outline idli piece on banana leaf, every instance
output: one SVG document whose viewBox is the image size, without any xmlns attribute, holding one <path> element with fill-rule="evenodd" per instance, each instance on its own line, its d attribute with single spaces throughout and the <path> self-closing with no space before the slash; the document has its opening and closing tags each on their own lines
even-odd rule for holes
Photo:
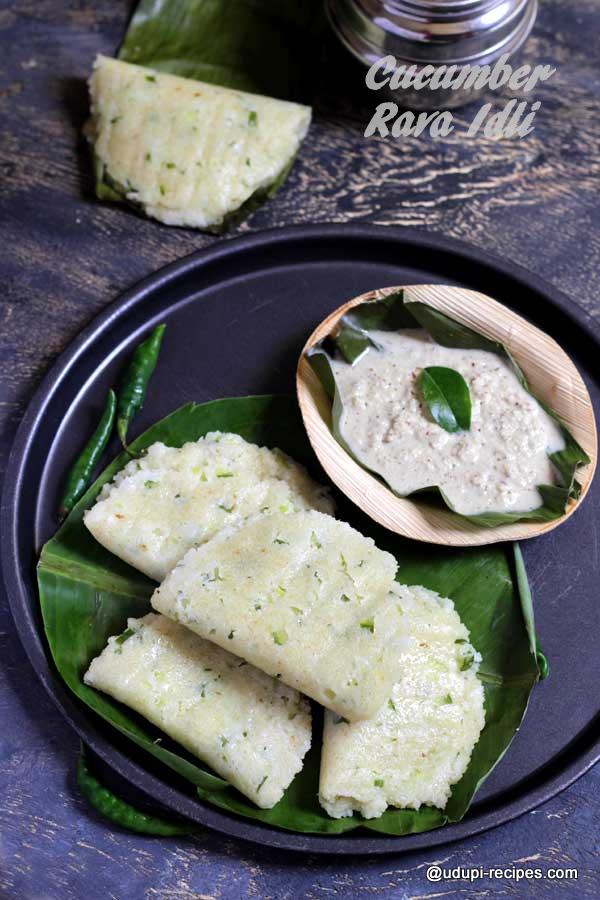
<svg viewBox="0 0 600 900">
<path fill-rule="evenodd" d="M 102 491 L 96 503 L 84 516 L 85 525 L 97 540 L 112 553 L 157 581 L 161 581 L 189 549 L 210 539 L 222 528 L 236 526 L 254 515 L 314 508 L 327 513 L 333 513 L 333 505 L 326 490 L 311 479 L 303 468 L 282 452 L 251 444 L 236 434 L 212 432 L 196 441 L 184 444 L 181 448 L 168 447 L 159 442 L 150 446 L 146 454 L 128 463 Z"/>
<path fill-rule="evenodd" d="M 85 129 L 94 150 L 98 196 L 103 199 L 128 201 L 165 224 L 221 231 L 273 194 L 286 177 L 310 125 L 311 107 L 177 76 L 99 55 L 89 82 L 92 116 Z"/>
<path fill-rule="evenodd" d="M 139 619 L 130 618 L 125 633 L 110 638 L 106 647 L 92 662 L 84 677 L 85 683 L 106 693 L 139 713 L 204 762 L 261 808 L 269 809 L 276 804 L 302 765 L 302 761 L 311 744 L 311 716 L 308 702 L 295 691 L 169 619 L 151 613 Z"/>
<path fill-rule="evenodd" d="M 152 595 L 152 607 L 167 615 L 350 720 L 369 718 L 377 713 L 398 677 L 398 661 L 403 643 L 404 623 L 393 592 L 397 565 L 395 559 L 347 524 L 313 510 L 260 517 L 235 530 L 222 532 L 212 540 L 188 553 Z"/>
<path fill-rule="evenodd" d="M 390 806 L 417 810 L 421 806 L 445 807 L 453 786 L 465 772 L 485 721 L 483 686 L 476 674 L 481 657 L 469 643 L 469 634 L 456 612 L 452 601 L 420 586 L 397 585 L 398 602 L 405 617 L 408 642 L 400 657 L 401 674 L 376 716 L 370 721 L 346 723 L 330 712 L 326 712 L 321 760 L 319 800 L 328 814 L 336 818 L 351 816 L 356 810 L 366 818 L 377 818 Z"/>
</svg>

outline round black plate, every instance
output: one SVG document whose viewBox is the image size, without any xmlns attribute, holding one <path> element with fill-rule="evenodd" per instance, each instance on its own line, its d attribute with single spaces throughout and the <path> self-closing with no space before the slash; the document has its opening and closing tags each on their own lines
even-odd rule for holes
<svg viewBox="0 0 600 900">
<path fill-rule="evenodd" d="M 503 761 L 489 778 L 463 822 L 424 834 L 395 838 L 359 830 L 344 836 L 303 835 L 267 827 L 202 805 L 164 769 L 146 759 L 70 694 L 54 670 L 44 639 L 35 580 L 36 553 L 56 528 L 55 508 L 66 467 L 87 436 L 102 399 L 144 330 L 161 321 L 168 321 L 167 336 L 148 402 L 135 427 L 141 430 L 185 402 L 252 393 L 293 391 L 296 359 L 306 337 L 326 314 L 349 298 L 373 288 L 406 283 L 448 282 L 483 291 L 516 309 L 559 340 L 574 359 L 587 382 L 596 409 L 600 408 L 600 385 L 597 362 L 600 351 L 600 331 L 590 318 L 567 298 L 528 273 L 461 244 L 405 230 L 368 226 L 312 226 L 284 228 L 222 242 L 169 266 L 136 286 L 86 328 L 59 359 L 34 397 L 20 427 L 8 467 L 2 513 L 4 575 L 16 624 L 35 670 L 63 714 L 93 751 L 122 777 L 164 805 L 210 828 L 262 844 L 319 853 L 395 853 L 437 845 L 477 833 L 521 815 L 571 783 L 600 757 L 597 679 L 600 607 L 596 599 L 600 568 L 594 509 L 600 500 L 599 479 L 578 512 L 558 530 L 523 545 L 535 597 L 538 629 L 551 665 L 551 677 L 535 689 L 527 719 Z"/>
</svg>

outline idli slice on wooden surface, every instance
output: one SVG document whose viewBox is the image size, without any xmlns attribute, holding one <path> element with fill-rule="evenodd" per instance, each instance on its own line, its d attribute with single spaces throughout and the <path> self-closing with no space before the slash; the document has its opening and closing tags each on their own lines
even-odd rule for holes
<svg viewBox="0 0 600 900">
<path fill-rule="evenodd" d="M 260 517 L 189 552 L 152 595 L 153 607 L 321 703 L 351 720 L 368 718 L 378 711 L 397 677 L 404 622 L 392 592 L 397 565 L 395 559 L 345 523 L 313 510 Z"/>
<path fill-rule="evenodd" d="M 315 483 L 301 466 L 281 452 L 249 443 L 237 434 L 213 432 L 180 448 L 170 448 L 161 443 L 153 444 L 144 456 L 127 464 L 101 492 L 96 503 L 84 516 L 84 523 L 98 541 L 111 552 L 157 581 L 161 581 L 189 549 L 209 539 L 225 527 L 235 527 L 252 515 L 311 508 L 332 514 L 333 506 L 326 489 Z"/>
<path fill-rule="evenodd" d="M 404 614 L 409 641 L 401 656 L 401 675 L 375 717 L 370 721 L 348 724 L 326 711 L 322 749 L 319 799 L 326 812 L 334 818 L 350 816 L 355 810 L 367 818 L 379 817 L 388 806 L 417 809 L 424 804 L 444 809 L 452 787 L 463 776 L 485 721 L 483 686 L 476 675 L 480 657 L 469 643 L 469 634 L 455 610 L 452 601 L 422 587 L 396 585 L 397 600 Z"/>
<path fill-rule="evenodd" d="M 99 55 L 89 82 L 92 116 L 86 132 L 94 147 L 100 196 L 115 200 L 126 200 L 142 207 L 146 214 L 164 223 L 218 230 L 250 203 L 267 199 L 284 179 L 307 132 L 311 118 L 310 107 L 176 76 Z"/>
<path fill-rule="evenodd" d="M 311 742 L 311 716 L 308 702 L 297 692 L 165 617 L 150 613 L 141 619 L 128 619 L 128 628 L 123 634 L 110 638 L 107 647 L 92 662 L 84 677 L 85 683 L 106 693 L 139 713 L 204 762 L 261 808 L 270 808 L 278 802 L 302 764 Z"/>
</svg>

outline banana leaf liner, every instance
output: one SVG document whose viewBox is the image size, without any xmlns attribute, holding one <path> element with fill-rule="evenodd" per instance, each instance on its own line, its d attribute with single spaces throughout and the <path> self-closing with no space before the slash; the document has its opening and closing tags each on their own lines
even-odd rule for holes
<svg viewBox="0 0 600 900">
<path fill-rule="evenodd" d="M 270 97 L 304 103 L 311 103 L 314 84 L 314 45 L 319 46 L 324 24 L 322 0 L 305 0 L 301 3 L 282 3 L 277 0 L 140 0 L 133 15 L 118 54 L 123 61 L 152 68 L 159 71 Z M 265 202 L 274 196 L 285 181 L 295 162 L 293 157 L 272 183 L 257 190 L 236 210 L 230 213 L 220 225 L 202 229 L 220 235 L 238 224 Z M 94 168 L 97 198 L 113 202 L 124 202 L 141 212 L 141 207 L 127 197 L 130 187 L 120 184 L 110 176 L 101 160 L 94 153 Z"/>
<path fill-rule="evenodd" d="M 307 103 L 311 100 L 314 76 L 311 42 L 320 38 L 324 24 L 322 0 L 305 0 L 301 3 L 283 3 L 279 0 L 139 0 L 118 54 L 122 60 L 188 78 L 285 100 Z"/>
<path fill-rule="evenodd" d="M 313 745 L 302 770 L 279 803 L 272 810 L 260 810 L 137 714 L 83 683 L 82 677 L 92 658 L 102 650 L 109 636 L 123 632 L 128 617 L 146 614 L 155 584 L 100 547 L 83 525 L 82 515 L 93 503 L 100 490 L 130 458 L 123 453 L 111 463 L 77 505 L 55 536 L 43 548 L 37 572 L 45 633 L 58 672 L 79 700 L 132 741 L 131 755 L 149 754 L 189 782 L 203 801 L 239 815 L 298 832 L 339 834 L 360 827 L 394 835 L 425 831 L 463 818 L 478 787 L 505 753 L 524 716 L 532 688 L 540 676 L 543 657 L 538 658 L 532 604 L 522 560 L 517 545 L 459 551 L 421 547 L 390 534 L 350 507 L 339 513 L 398 557 L 400 581 L 411 584 L 421 584 L 452 598 L 477 650 L 483 658 L 479 674 L 485 689 L 486 724 L 463 778 L 455 785 L 445 810 L 425 806 L 417 810 L 388 810 L 378 819 L 364 820 L 359 816 L 338 820 L 329 818 L 317 801 L 320 755 L 319 713 L 316 709 Z M 295 401 L 289 397 L 265 396 L 219 400 L 199 405 L 189 403 L 156 424 L 130 445 L 136 453 L 158 440 L 177 447 L 212 430 L 232 431 L 257 444 L 279 447 L 310 468 L 315 466 Z"/>
<path fill-rule="evenodd" d="M 314 347 L 307 354 L 308 361 L 319 378 L 332 403 L 332 432 L 335 439 L 356 462 L 384 482 L 393 493 L 393 489 L 378 473 L 366 466 L 341 433 L 340 423 L 343 406 L 331 364 L 334 359 L 351 365 L 367 351 L 380 349 L 369 333 L 374 330 L 392 331 L 415 328 L 423 329 L 440 345 L 453 348 L 483 350 L 497 354 L 509 363 L 524 388 L 559 426 L 565 442 L 565 449 L 549 455 L 558 475 L 558 484 L 537 486 L 543 502 L 537 509 L 523 512 L 488 512 L 475 515 L 463 515 L 456 512 L 440 487 L 436 486 L 413 492 L 412 498 L 439 499 L 460 518 L 488 527 L 521 521 L 550 521 L 563 515 L 570 499 L 578 499 L 581 488 L 575 477 L 579 467 L 590 462 L 589 457 L 554 411 L 531 391 L 525 375 L 505 346 L 474 331 L 424 303 L 407 300 L 404 291 L 397 291 L 375 301 L 357 305 L 341 319 L 337 333 Z"/>
</svg>

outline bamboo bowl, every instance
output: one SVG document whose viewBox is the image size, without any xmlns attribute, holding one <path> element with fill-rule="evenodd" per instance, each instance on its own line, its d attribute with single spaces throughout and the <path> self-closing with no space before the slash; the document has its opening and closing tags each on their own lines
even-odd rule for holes
<svg viewBox="0 0 600 900">
<path fill-rule="evenodd" d="M 420 301 L 438 309 L 458 321 L 507 347 L 525 374 L 533 393 L 548 404 L 564 422 L 591 460 L 589 464 L 578 469 L 577 478 L 582 487 L 579 499 L 570 501 L 564 514 L 551 522 L 519 522 L 493 527 L 483 527 L 466 521 L 448 509 L 422 503 L 415 499 L 398 497 L 376 476 L 365 470 L 348 455 L 331 434 L 331 402 L 305 357 L 306 352 L 334 331 L 340 318 L 352 307 L 365 302 L 374 301 L 400 289 L 393 287 L 368 292 L 351 300 L 331 313 L 312 333 L 303 349 L 297 368 L 297 394 L 304 423 L 311 445 L 324 469 L 334 484 L 362 510 L 380 525 L 402 536 L 429 543 L 456 546 L 473 546 L 534 537 L 554 529 L 571 516 L 582 501 L 590 487 L 597 461 L 597 434 L 592 404 L 584 382 L 572 361 L 553 339 L 524 319 L 488 296 L 471 290 L 446 285 L 410 285 L 403 288 L 410 299 Z"/>
</svg>

